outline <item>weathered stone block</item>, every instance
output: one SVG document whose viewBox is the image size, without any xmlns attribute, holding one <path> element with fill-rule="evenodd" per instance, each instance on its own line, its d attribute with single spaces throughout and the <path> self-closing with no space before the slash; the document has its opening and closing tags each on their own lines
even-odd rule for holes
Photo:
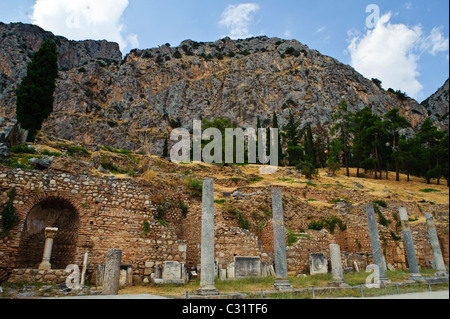
<svg viewBox="0 0 450 319">
<path fill-rule="evenodd" d="M 321 253 L 313 253 L 311 254 L 310 255 L 310 274 L 312 275 L 327 274 L 328 272 L 328 262 L 324 255 Z"/>
<path fill-rule="evenodd" d="M 236 257 L 234 258 L 235 268 L 235 278 L 260 277 L 261 275 L 261 261 L 260 257 Z"/>
</svg>

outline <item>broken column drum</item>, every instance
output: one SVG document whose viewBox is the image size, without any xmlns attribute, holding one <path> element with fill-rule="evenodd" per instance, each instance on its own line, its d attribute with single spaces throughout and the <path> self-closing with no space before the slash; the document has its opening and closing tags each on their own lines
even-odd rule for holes
<svg viewBox="0 0 450 319">
<path fill-rule="evenodd" d="M 102 290 L 103 295 L 118 295 L 120 284 L 120 271 L 121 265 L 122 251 L 118 249 L 109 249 L 107 254 L 104 274 L 103 285 L 103 292 Z"/>
<path fill-rule="evenodd" d="M 434 259 L 436 270 L 436 276 L 448 276 L 447 270 L 444 261 L 442 253 L 440 246 L 438 237 L 433 216 L 431 213 L 425 214 L 426 218 L 428 231 L 430 239 L 431 247 L 432 245 Z"/>
<path fill-rule="evenodd" d="M 386 263 L 383 254 L 379 237 L 379 232 L 374 208 L 372 204 L 368 204 L 366 207 L 366 212 L 368 223 L 369 236 L 370 238 L 372 249 L 373 257 L 375 264 L 379 267 L 380 273 L 380 283 L 390 283 L 390 281 L 387 277 L 386 272 Z"/>
<path fill-rule="evenodd" d="M 422 279 L 420 272 L 419 266 L 418 266 L 414 243 L 409 223 L 409 220 L 406 208 L 402 207 L 399 210 L 400 217 L 405 245 L 408 261 L 410 275 L 410 279 Z"/>
</svg>

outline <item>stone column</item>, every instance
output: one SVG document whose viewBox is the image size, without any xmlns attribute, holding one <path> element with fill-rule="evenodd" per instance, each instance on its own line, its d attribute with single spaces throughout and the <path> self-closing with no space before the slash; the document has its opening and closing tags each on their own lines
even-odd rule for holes
<svg viewBox="0 0 450 319">
<path fill-rule="evenodd" d="M 368 204 L 366 207 L 366 212 L 368 223 L 369 235 L 371 242 L 373 256 L 375 264 L 379 267 L 380 273 L 380 277 L 379 279 L 380 283 L 390 283 L 391 281 L 387 278 L 386 271 L 386 264 L 381 245 L 379 238 L 379 232 L 378 228 L 377 221 L 373 204 Z"/>
<path fill-rule="evenodd" d="M 400 217 L 402 228 L 405 245 L 407 256 L 409 268 L 410 275 L 409 279 L 422 279 L 417 261 L 413 238 L 411 232 L 409 222 L 408 214 L 406 208 L 402 207 L 399 210 Z"/>
<path fill-rule="evenodd" d="M 103 282 L 103 286 L 102 293 L 104 295 L 118 295 L 120 283 L 119 284 L 120 278 L 120 269 L 121 265 L 122 251 L 118 249 L 109 249 L 107 253 Z"/>
<path fill-rule="evenodd" d="M 284 217 L 282 202 L 282 191 L 278 189 L 272 189 L 272 194 L 273 225 L 274 242 L 275 258 L 275 267 L 276 279 L 274 287 L 278 290 L 291 290 L 293 289 L 288 279 L 287 267 L 286 246 L 285 238 Z"/>
<path fill-rule="evenodd" d="M 340 287 L 344 287 L 348 286 L 345 282 L 344 280 L 342 264 L 340 246 L 337 244 L 331 244 L 329 245 L 330 253 L 330 257 L 332 269 L 333 282 L 329 285 L 332 286 Z"/>
<path fill-rule="evenodd" d="M 428 231 L 430 239 L 431 247 L 432 245 L 434 259 L 436 268 L 436 272 L 435 276 L 444 277 L 448 277 L 448 273 L 445 265 L 440 246 L 439 241 L 436 230 L 433 215 L 430 213 L 425 214 L 426 218 Z"/>
<path fill-rule="evenodd" d="M 82 271 L 81 277 L 80 286 L 83 287 L 85 283 L 85 277 L 87 268 L 88 258 L 88 252 L 86 252 L 84 256 Z"/>
<path fill-rule="evenodd" d="M 200 295 L 218 295 L 219 291 L 215 287 L 215 241 L 214 218 L 214 182 L 212 178 L 207 178 L 203 180 L 202 207 L 201 251 L 201 263 L 200 284 L 200 288 L 196 291 Z"/>
<path fill-rule="evenodd" d="M 53 246 L 53 242 L 57 232 L 58 232 L 58 228 L 53 228 L 47 227 L 49 228 L 45 228 L 45 237 L 46 237 L 43 256 L 43 260 L 39 266 L 39 270 L 51 270 L 51 266 L 50 262 L 52 251 Z"/>
</svg>

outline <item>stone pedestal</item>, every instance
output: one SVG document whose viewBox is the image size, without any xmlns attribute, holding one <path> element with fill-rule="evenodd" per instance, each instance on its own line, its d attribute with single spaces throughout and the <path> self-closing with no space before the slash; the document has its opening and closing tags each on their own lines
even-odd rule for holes
<svg viewBox="0 0 450 319">
<path fill-rule="evenodd" d="M 417 261 L 413 238 L 410 229 L 409 220 L 406 208 L 403 207 L 399 208 L 400 219 L 402 227 L 403 234 L 407 256 L 409 268 L 410 275 L 409 279 L 416 280 L 423 280 L 423 277 L 421 276 L 419 267 Z"/>
<path fill-rule="evenodd" d="M 46 237 L 43 256 L 43 259 L 38 269 L 41 270 L 49 270 L 51 269 L 51 265 L 50 261 L 52 252 L 53 244 L 54 239 L 58 231 L 58 228 L 46 228 L 45 231 L 45 237 Z"/>
<path fill-rule="evenodd" d="M 330 247 L 330 257 L 332 269 L 333 282 L 329 284 L 330 286 L 339 287 L 348 287 L 348 285 L 344 280 L 341 256 L 340 246 L 337 244 L 330 244 L 329 249 Z"/>
<path fill-rule="evenodd" d="M 381 245 L 379 238 L 379 232 L 378 228 L 377 221 L 373 204 L 368 204 L 366 207 L 366 212 L 368 223 L 369 235 L 371 243 L 373 256 L 375 264 L 379 267 L 380 275 L 379 279 L 382 284 L 392 282 L 387 278 L 386 271 L 386 264 Z"/>
<path fill-rule="evenodd" d="M 218 295 L 219 291 L 215 287 L 215 241 L 214 218 L 214 183 L 212 178 L 203 179 L 202 211 L 201 250 L 201 262 L 200 287 L 196 293 L 200 295 Z"/>
<path fill-rule="evenodd" d="M 425 214 L 426 218 L 428 231 L 431 245 L 433 250 L 434 261 L 436 272 L 435 276 L 442 277 L 448 277 L 448 273 L 445 265 L 436 230 L 433 215 L 430 213 Z"/>
<path fill-rule="evenodd" d="M 121 263 L 122 251 L 118 249 L 110 249 L 107 254 L 103 282 L 103 288 L 102 295 L 118 295 L 120 284 L 120 273 Z"/>
<path fill-rule="evenodd" d="M 285 235 L 284 220 L 284 216 L 282 202 L 282 192 L 278 189 L 273 189 L 272 194 L 273 225 L 274 242 L 275 258 L 275 265 L 276 281 L 274 287 L 278 290 L 291 290 L 293 289 L 288 280 L 287 266 L 286 249 Z"/>
</svg>

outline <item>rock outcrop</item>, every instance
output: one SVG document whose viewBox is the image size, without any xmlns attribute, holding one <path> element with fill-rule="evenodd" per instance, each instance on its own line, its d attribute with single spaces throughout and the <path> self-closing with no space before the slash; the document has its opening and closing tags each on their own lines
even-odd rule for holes
<svg viewBox="0 0 450 319">
<path fill-rule="evenodd" d="M 102 145 L 161 155 L 164 139 L 172 128 L 181 126 L 191 129 L 193 120 L 223 117 L 230 119 L 236 127 L 256 126 L 257 116 L 261 119 L 263 126 L 267 126 L 276 111 L 281 126 L 285 124 L 291 110 L 304 127 L 308 122 L 320 123 L 326 127 L 332 122 L 334 110 L 343 97 L 347 100 L 350 110 L 355 111 L 368 106 L 381 116 L 393 108 L 398 108 L 411 124 L 413 131 L 435 110 L 410 99 L 401 102 L 395 95 L 382 89 L 349 66 L 309 48 L 296 40 L 262 37 L 233 41 L 228 38 L 208 43 L 200 43 L 190 40 L 183 41 L 178 47 L 164 46 L 146 50 L 133 50 L 122 60 L 116 44 L 94 41 L 76 42 L 57 37 L 35 26 L 14 24 L 0 26 L 0 116 L 14 113 L 15 100 L 14 90 L 25 71 L 32 52 L 37 49 L 45 38 L 53 37 L 58 44 L 60 71 L 55 94 L 54 112 L 44 124 L 41 134 L 52 139 L 64 139 L 87 145 Z M 434 116 L 435 123 L 441 128 L 448 128 L 448 121 L 442 120 L 442 116 Z"/>
<path fill-rule="evenodd" d="M 449 80 L 447 80 L 445 84 L 434 94 L 425 101 L 421 103 L 424 107 L 426 107 L 428 111 L 431 118 L 435 121 L 442 121 L 448 129 L 449 123 Z"/>
<path fill-rule="evenodd" d="M 15 92 L 22 78 L 26 75 L 27 65 L 31 60 L 33 53 L 37 51 L 45 40 L 50 39 L 54 40 L 57 45 L 59 54 L 58 64 L 61 71 L 72 69 L 94 61 L 104 61 L 105 63 L 120 62 L 122 57 L 118 44 L 105 41 L 70 41 L 63 37 L 57 36 L 37 26 L 22 23 L 4 24 L 0 22 L 0 116 L 10 117 L 14 114 L 16 101 Z"/>
</svg>

